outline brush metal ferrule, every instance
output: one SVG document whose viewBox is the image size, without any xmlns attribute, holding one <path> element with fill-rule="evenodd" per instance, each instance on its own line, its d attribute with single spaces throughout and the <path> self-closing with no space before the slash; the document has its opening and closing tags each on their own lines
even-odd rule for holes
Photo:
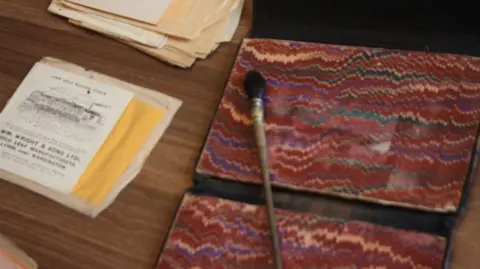
<svg viewBox="0 0 480 269">
<path fill-rule="evenodd" d="M 251 99 L 251 114 L 253 122 L 259 123 L 263 123 L 264 121 L 264 113 L 263 100 L 259 98 L 255 98 Z"/>
<path fill-rule="evenodd" d="M 264 112 L 263 100 L 259 98 L 251 98 L 251 114 L 253 122 L 253 127 L 255 135 L 255 141 L 259 150 L 260 158 L 261 162 L 267 163 L 267 145 L 265 129 Z"/>
</svg>

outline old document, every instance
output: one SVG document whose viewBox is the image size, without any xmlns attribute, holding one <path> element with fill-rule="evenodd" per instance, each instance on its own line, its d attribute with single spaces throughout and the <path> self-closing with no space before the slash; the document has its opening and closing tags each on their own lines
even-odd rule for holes
<svg viewBox="0 0 480 269">
<path fill-rule="evenodd" d="M 133 96 L 131 92 L 67 72 L 41 63 L 37 63 L 21 84 L 0 115 L 0 168 L 62 193 L 71 193 L 78 180 L 105 140 L 117 122 Z"/>
</svg>

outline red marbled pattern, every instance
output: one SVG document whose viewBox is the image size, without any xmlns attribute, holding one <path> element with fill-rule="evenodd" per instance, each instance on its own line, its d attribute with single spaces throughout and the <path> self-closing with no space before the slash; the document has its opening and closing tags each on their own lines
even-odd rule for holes
<svg viewBox="0 0 480 269">
<path fill-rule="evenodd" d="M 282 259 L 284 268 L 293 269 L 343 269 L 347 268 L 378 269 L 382 268 L 395 269 L 441 269 L 447 239 L 431 235 L 395 229 L 362 222 L 330 219 L 311 214 L 277 210 L 278 226 L 281 242 Z M 184 198 L 157 265 L 157 269 L 248 269 L 273 269 L 269 227 L 264 207 L 257 206 L 209 197 L 196 196 L 187 194 Z"/>
<path fill-rule="evenodd" d="M 473 57 L 308 43 L 259 39 L 247 39 L 242 46 L 226 87 L 225 93 L 201 154 L 197 168 L 198 173 L 237 181 L 261 183 L 259 163 L 253 138 L 248 100 L 243 88 L 243 80 L 247 70 L 256 69 L 265 76 L 268 85 L 265 101 L 265 115 L 270 156 L 270 171 L 273 184 L 288 188 L 415 208 L 431 211 L 450 212 L 457 210 L 470 162 L 479 123 L 480 99 L 480 59 Z"/>
</svg>

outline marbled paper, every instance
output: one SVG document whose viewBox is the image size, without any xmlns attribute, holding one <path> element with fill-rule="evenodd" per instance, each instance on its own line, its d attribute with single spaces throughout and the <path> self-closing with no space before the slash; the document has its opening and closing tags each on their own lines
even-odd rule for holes
<svg viewBox="0 0 480 269">
<path fill-rule="evenodd" d="M 375 225 L 363 222 L 331 219 L 311 214 L 280 210 L 276 210 L 279 234 L 281 238 L 281 249 L 284 268 L 293 269 L 321 268 L 336 269 L 354 268 L 425 269 L 441 269 L 447 239 L 436 236 Z M 261 206 L 257 206 L 210 197 L 190 195 L 186 194 L 166 242 L 157 266 L 158 269 L 225 269 L 229 268 L 274 269 L 268 221 L 265 208 Z"/>
<path fill-rule="evenodd" d="M 243 88 L 244 76 L 248 70 L 255 69 L 265 76 L 267 83 L 265 106 L 271 177 L 274 185 L 294 189 L 441 212 L 456 211 L 462 194 L 462 189 L 466 180 L 479 122 L 480 94 L 480 59 L 466 56 L 320 44 L 262 39 L 246 39 L 241 48 L 197 166 L 198 173 L 236 181 L 261 183 L 259 162 L 253 138 L 248 100 Z"/>
</svg>

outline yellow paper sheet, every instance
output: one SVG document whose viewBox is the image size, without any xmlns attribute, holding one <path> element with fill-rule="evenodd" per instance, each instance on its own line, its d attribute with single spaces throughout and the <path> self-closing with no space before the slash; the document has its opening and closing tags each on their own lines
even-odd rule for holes
<svg viewBox="0 0 480 269">
<path fill-rule="evenodd" d="M 163 116 L 165 111 L 153 107 L 136 100 L 132 100 L 127 107 L 123 114 L 103 145 L 78 181 L 73 191 L 74 195 L 95 204 L 100 204 L 105 198 L 118 179 L 131 162 L 135 155 L 147 139 L 154 127 Z"/>
</svg>

